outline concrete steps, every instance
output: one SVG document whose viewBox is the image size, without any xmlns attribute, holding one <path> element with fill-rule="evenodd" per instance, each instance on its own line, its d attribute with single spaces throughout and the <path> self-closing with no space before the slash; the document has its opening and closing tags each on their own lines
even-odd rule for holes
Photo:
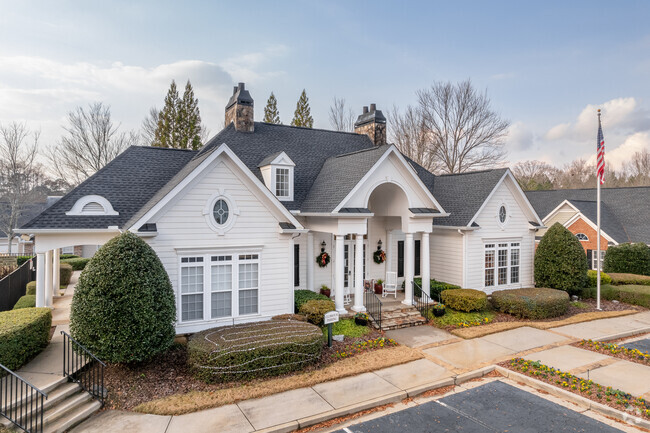
<svg viewBox="0 0 650 433">
<path fill-rule="evenodd" d="M 414 306 L 409 306 L 402 304 L 393 304 L 382 305 L 381 326 L 384 331 L 421 325 L 426 323 L 427 321 Z M 372 323 L 377 330 L 379 327 L 378 323 L 373 320 Z"/>
<path fill-rule="evenodd" d="M 63 381 L 48 392 L 48 397 L 43 404 L 43 433 L 62 433 L 80 423 L 89 417 L 101 408 L 101 403 L 93 399 L 91 395 L 82 389 L 78 384 L 70 382 Z M 16 405 L 25 405 L 25 414 L 17 420 L 19 422 L 28 417 L 32 409 L 29 401 L 25 401 Z M 2 418 L 0 425 L 8 428 L 13 425 L 8 419 Z"/>
</svg>

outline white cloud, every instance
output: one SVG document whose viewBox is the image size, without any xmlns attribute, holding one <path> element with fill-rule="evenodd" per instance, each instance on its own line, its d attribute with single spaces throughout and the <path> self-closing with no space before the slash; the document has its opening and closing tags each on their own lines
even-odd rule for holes
<svg viewBox="0 0 650 433">
<path fill-rule="evenodd" d="M 529 149 L 533 146 L 534 136 L 532 130 L 522 122 L 514 122 L 508 129 L 508 135 L 506 141 L 506 145 L 510 150 L 521 151 Z"/>
<path fill-rule="evenodd" d="M 650 152 L 650 132 L 638 132 L 627 137 L 623 143 L 616 147 L 612 148 L 609 147 L 606 139 L 605 144 L 605 162 L 611 167 L 615 169 L 620 169 L 625 164 L 629 162 L 632 156 L 636 153 L 646 149 Z M 595 163 L 597 155 L 593 154 L 588 158 L 588 162 Z"/>
</svg>

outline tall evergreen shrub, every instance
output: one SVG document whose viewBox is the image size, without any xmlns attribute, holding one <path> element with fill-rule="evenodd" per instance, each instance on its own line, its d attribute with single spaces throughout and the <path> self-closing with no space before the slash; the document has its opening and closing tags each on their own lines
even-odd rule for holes
<svg viewBox="0 0 650 433">
<path fill-rule="evenodd" d="M 642 243 L 626 243 L 616 246 L 608 247 L 605 257 L 603 267 L 605 272 L 634 274 L 641 275 L 650 275 L 650 247 Z"/>
<path fill-rule="evenodd" d="M 572 294 L 579 294 L 587 284 L 587 277 L 588 265 L 585 251 L 577 238 L 567 229 L 556 222 L 552 227 L 550 227 L 540 241 L 535 254 L 535 268 L 534 273 L 536 286 L 564 290 Z"/>
</svg>

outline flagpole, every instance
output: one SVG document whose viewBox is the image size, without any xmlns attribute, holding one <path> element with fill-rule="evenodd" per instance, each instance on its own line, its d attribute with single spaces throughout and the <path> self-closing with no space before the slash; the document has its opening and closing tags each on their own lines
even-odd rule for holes
<svg viewBox="0 0 650 433">
<path fill-rule="evenodd" d="M 600 261 L 601 253 L 601 208 L 601 183 L 600 176 L 596 175 L 597 187 L 597 255 L 596 259 L 597 265 L 597 302 L 596 309 L 601 311 L 601 259 Z M 598 109 L 598 115 L 599 129 L 600 127 L 600 121 L 601 111 L 602 110 Z"/>
</svg>

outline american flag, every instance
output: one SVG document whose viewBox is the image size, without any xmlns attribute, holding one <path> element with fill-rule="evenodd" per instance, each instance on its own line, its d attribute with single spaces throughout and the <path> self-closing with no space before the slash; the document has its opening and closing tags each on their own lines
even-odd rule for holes
<svg viewBox="0 0 650 433">
<path fill-rule="evenodd" d="M 604 161 L 605 153 L 605 146 L 600 119 L 600 111 L 598 114 L 598 123 L 597 150 L 597 176 L 600 182 L 600 184 L 604 184 L 605 160 Z"/>
</svg>

